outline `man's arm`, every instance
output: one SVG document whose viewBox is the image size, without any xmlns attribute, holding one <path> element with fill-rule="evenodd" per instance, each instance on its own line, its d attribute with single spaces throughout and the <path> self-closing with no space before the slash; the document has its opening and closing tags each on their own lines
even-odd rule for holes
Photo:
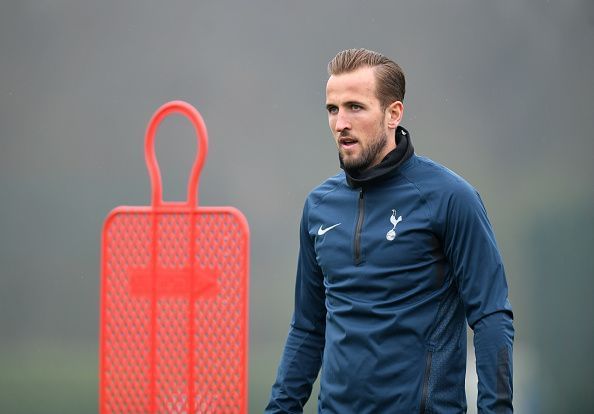
<svg viewBox="0 0 594 414">
<path fill-rule="evenodd" d="M 511 316 L 505 312 L 497 312 L 481 319 L 474 325 L 474 342 L 477 374 L 479 372 L 478 397 L 478 407 L 479 413 L 509 413 L 513 412 L 512 398 L 513 392 L 512 374 L 513 370 L 512 355 L 514 332 Z"/>
<path fill-rule="evenodd" d="M 446 254 L 453 265 L 469 325 L 473 328 L 478 379 L 478 413 L 513 413 L 512 396 L 513 387 L 512 372 L 512 357 L 514 330 L 512 322 L 513 314 L 508 298 L 508 289 L 503 265 L 484 206 L 475 190 L 469 186 L 459 188 L 452 194 L 447 203 L 447 216 L 445 220 L 444 243 Z"/>
<path fill-rule="evenodd" d="M 308 232 L 308 205 L 306 201 L 300 227 L 300 245 L 295 292 L 295 306 L 291 325 L 277 373 L 277 377 L 272 389 L 270 400 L 264 413 L 301 413 L 311 393 L 312 387 L 320 369 L 325 341 L 325 298 L 322 273 L 316 261 L 313 241 Z"/>
</svg>

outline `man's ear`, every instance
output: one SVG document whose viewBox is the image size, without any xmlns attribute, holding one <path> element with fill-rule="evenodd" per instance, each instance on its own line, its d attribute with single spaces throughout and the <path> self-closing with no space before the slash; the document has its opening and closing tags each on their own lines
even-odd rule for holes
<svg viewBox="0 0 594 414">
<path fill-rule="evenodd" d="M 400 123 L 402 119 L 404 109 L 402 101 L 395 101 L 386 108 L 386 114 L 388 122 L 388 127 L 391 129 L 395 129 Z"/>
</svg>

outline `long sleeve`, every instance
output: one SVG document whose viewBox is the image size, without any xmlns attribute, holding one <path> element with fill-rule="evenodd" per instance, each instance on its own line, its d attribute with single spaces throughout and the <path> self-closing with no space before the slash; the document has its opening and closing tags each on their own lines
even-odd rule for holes
<svg viewBox="0 0 594 414">
<path fill-rule="evenodd" d="M 447 200 L 446 216 L 444 222 L 444 246 L 446 254 L 453 267 L 469 325 L 473 329 L 479 382 L 478 391 L 478 408 L 480 413 L 513 413 L 512 400 L 512 354 L 514 330 L 512 322 L 513 314 L 508 298 L 508 289 L 503 265 L 484 206 L 477 193 L 469 186 L 460 186 Z"/>
<path fill-rule="evenodd" d="M 474 341 L 477 373 L 479 378 L 478 389 L 478 413 L 494 413 L 501 414 L 513 412 L 512 398 L 513 394 L 513 383 L 512 378 L 513 368 L 512 355 L 514 332 L 512 321 L 510 315 L 504 312 L 497 312 L 482 319 L 475 324 L 474 331 Z"/>
<path fill-rule="evenodd" d="M 320 369 L 324 345 L 326 308 L 322 273 L 316 261 L 313 241 L 308 232 L 307 203 L 305 204 L 300 227 L 300 246 L 295 291 L 295 306 L 291 325 L 279 366 L 276 380 L 272 388 L 270 400 L 265 410 L 266 413 L 301 413 L 311 393 L 312 387 Z"/>
</svg>

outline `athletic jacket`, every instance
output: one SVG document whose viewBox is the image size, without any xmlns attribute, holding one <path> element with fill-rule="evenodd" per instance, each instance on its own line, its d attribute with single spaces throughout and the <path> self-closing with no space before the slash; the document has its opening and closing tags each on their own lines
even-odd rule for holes
<svg viewBox="0 0 594 414">
<path fill-rule="evenodd" d="M 461 177 L 429 159 L 415 155 L 407 131 L 399 126 L 396 133 L 397 148 L 376 167 L 356 178 L 342 172 L 328 179 L 310 193 L 305 203 L 300 228 L 300 246 L 295 293 L 295 308 L 290 329 L 266 413 L 301 413 L 321 366 L 318 412 L 342 414 L 355 413 L 465 413 L 466 322 L 474 331 L 479 387 L 478 406 L 481 413 L 512 413 L 512 350 L 513 336 L 512 315 L 503 265 L 485 209 L 477 192 Z"/>
</svg>

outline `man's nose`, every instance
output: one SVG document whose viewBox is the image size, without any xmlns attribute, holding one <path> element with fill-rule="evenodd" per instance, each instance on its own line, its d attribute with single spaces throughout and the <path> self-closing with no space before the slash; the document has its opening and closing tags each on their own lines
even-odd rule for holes
<svg viewBox="0 0 594 414">
<path fill-rule="evenodd" d="M 341 132 L 345 130 L 351 129 L 350 121 L 348 119 L 344 114 L 338 113 L 337 115 L 335 127 L 336 132 Z"/>
</svg>

